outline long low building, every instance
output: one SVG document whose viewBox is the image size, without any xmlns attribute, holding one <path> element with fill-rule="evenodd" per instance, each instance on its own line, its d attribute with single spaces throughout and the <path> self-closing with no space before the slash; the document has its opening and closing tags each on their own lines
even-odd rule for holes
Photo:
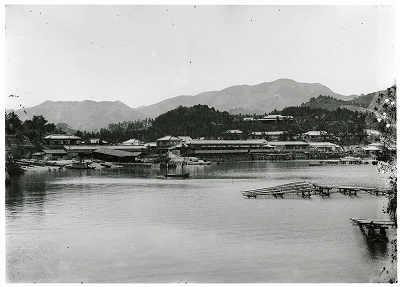
<svg viewBox="0 0 400 287">
<path fill-rule="evenodd" d="M 96 150 L 100 148 L 107 148 L 107 149 L 123 151 L 128 152 L 140 152 L 142 153 L 147 151 L 147 147 L 143 145 L 67 145 L 69 146 L 64 146 L 65 151 L 69 154 L 67 155 L 72 158 L 80 155 L 84 157 L 90 157 L 92 153 Z"/>
<path fill-rule="evenodd" d="M 310 142 L 310 149 L 314 150 L 315 151 L 329 152 L 338 151 L 342 151 L 342 148 L 338 145 L 328 142 Z"/>
<path fill-rule="evenodd" d="M 142 153 L 140 152 L 129 152 L 113 149 L 101 147 L 92 152 L 92 156 L 96 159 L 97 159 L 109 162 L 114 162 L 125 163 L 134 162 L 136 161 L 136 157 L 140 155 Z"/>
<path fill-rule="evenodd" d="M 270 151 L 274 148 L 269 145 L 266 140 L 193 140 L 188 144 L 188 148 L 186 152 L 188 155 L 211 154 L 237 154 L 257 152 L 266 152 Z"/>
<path fill-rule="evenodd" d="M 275 149 L 288 150 L 301 151 L 299 150 L 305 151 L 309 149 L 310 143 L 303 141 L 272 141 L 274 142 L 269 142 L 269 145 L 273 146 Z"/>
</svg>

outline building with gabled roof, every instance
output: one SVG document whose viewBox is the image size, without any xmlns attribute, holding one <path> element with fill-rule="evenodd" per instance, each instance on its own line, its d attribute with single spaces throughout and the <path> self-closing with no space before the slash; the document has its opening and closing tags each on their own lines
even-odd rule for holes
<svg viewBox="0 0 400 287">
<path fill-rule="evenodd" d="M 272 114 L 270 115 L 265 116 L 261 119 L 258 119 L 258 121 L 266 123 L 276 123 L 276 122 L 285 120 L 288 121 L 293 121 L 293 117 L 291 116 L 273 115 Z"/>
<path fill-rule="evenodd" d="M 309 142 L 309 145 L 310 149 L 317 151 L 322 151 L 326 152 L 333 151 L 342 151 L 342 148 L 338 145 L 328 142 Z"/>
<path fill-rule="evenodd" d="M 176 148 L 180 148 L 181 146 L 182 139 L 181 139 L 178 137 L 168 135 L 168 136 L 163 137 L 156 140 L 157 148 L 160 150 L 164 150 L 164 151 Z"/>
<path fill-rule="evenodd" d="M 333 136 L 324 131 L 309 131 L 307 132 L 302 134 L 301 139 L 308 141 L 324 141 L 328 140 Z"/>
<path fill-rule="evenodd" d="M 45 136 L 43 140 L 44 146 L 52 148 L 60 148 L 65 145 L 82 145 L 82 138 L 74 135 L 60 134 L 53 134 L 51 135 Z"/>
<path fill-rule="evenodd" d="M 252 137 L 260 139 L 265 139 L 269 141 L 280 141 L 284 133 L 287 133 L 284 131 L 266 131 L 264 132 L 252 132 L 251 135 Z"/>
<path fill-rule="evenodd" d="M 136 146 L 140 145 L 144 145 L 144 142 L 140 140 L 136 139 L 130 139 L 128 140 L 127 140 L 121 143 L 121 145 L 136 145 Z"/>
</svg>

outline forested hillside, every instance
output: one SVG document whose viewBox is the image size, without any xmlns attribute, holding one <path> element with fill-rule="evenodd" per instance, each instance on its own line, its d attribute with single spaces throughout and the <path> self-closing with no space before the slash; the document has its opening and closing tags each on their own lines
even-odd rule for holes
<svg viewBox="0 0 400 287">
<path fill-rule="evenodd" d="M 358 96 L 351 100 L 347 101 L 328 96 L 319 95 L 317 98 L 313 97 L 307 102 L 302 104 L 301 107 L 309 107 L 314 109 L 319 108 L 325 109 L 332 110 L 342 107 L 348 108 L 352 110 L 356 110 L 356 107 L 362 108 L 364 109 L 369 107 L 373 101 L 377 93 L 370 93 L 370 94 Z"/>
<path fill-rule="evenodd" d="M 142 128 L 127 128 L 134 125 L 133 121 L 110 125 L 108 129 L 103 129 L 97 134 L 92 133 L 88 134 L 84 133 L 79 133 L 80 136 L 97 136 L 113 143 L 121 142 L 130 138 L 136 138 L 145 141 L 153 141 L 166 135 L 183 136 L 189 136 L 194 139 L 199 138 L 211 139 L 232 138 L 232 135 L 225 131 L 237 129 L 243 132 L 238 138 L 243 139 L 251 138 L 251 132 L 276 131 L 286 131 L 286 140 L 295 139 L 296 135 L 313 130 L 319 130 L 324 131 L 342 138 L 336 143 L 345 144 L 356 144 L 361 143 L 366 139 L 366 135 L 363 129 L 370 128 L 366 123 L 367 113 L 338 108 L 337 110 L 313 109 L 309 107 L 289 107 L 280 111 L 274 110 L 272 114 L 279 114 L 289 116 L 293 116 L 294 121 L 289 121 L 285 120 L 267 124 L 256 120 L 263 116 L 241 114 L 235 115 L 219 111 L 204 105 L 198 105 L 191 107 L 180 107 L 159 116 L 145 127 L 142 123 Z M 254 117 L 255 121 L 244 121 L 244 117 Z M 141 121 L 136 121 L 135 123 L 138 127 Z"/>
</svg>

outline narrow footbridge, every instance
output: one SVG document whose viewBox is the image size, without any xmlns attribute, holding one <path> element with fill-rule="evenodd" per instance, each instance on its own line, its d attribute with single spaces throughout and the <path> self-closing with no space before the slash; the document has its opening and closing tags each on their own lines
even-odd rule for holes
<svg viewBox="0 0 400 287">
<path fill-rule="evenodd" d="M 241 192 L 244 197 L 251 198 L 257 198 L 257 196 L 270 196 L 283 198 L 286 194 L 295 194 L 300 195 L 303 197 L 308 197 L 312 195 L 329 196 L 333 193 L 340 193 L 344 195 L 352 195 L 357 196 L 361 192 L 368 193 L 374 195 L 385 195 L 390 191 L 376 188 L 365 187 L 349 186 L 335 186 L 321 185 L 304 181 L 298 182 L 292 182 L 285 184 L 261 188 L 245 190 Z"/>
</svg>

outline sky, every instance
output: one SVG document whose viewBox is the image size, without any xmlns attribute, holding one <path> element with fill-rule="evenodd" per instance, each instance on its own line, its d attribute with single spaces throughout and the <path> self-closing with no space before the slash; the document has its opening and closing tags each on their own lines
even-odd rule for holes
<svg viewBox="0 0 400 287">
<path fill-rule="evenodd" d="M 218 91 L 234 85 L 254 85 L 283 78 L 291 79 L 303 83 L 319 83 L 326 86 L 336 93 L 347 95 L 375 92 L 393 85 L 396 77 L 396 27 L 395 16 L 397 9 L 392 5 L 299 5 L 197 5 L 193 4 L 147 5 L 29 5 L 11 4 L 5 6 L 5 60 L 4 65 L 5 109 L 16 109 L 36 106 L 47 100 L 58 101 L 121 101 L 132 108 L 154 104 L 166 99 L 181 95 L 194 95 L 208 91 Z"/>
</svg>

